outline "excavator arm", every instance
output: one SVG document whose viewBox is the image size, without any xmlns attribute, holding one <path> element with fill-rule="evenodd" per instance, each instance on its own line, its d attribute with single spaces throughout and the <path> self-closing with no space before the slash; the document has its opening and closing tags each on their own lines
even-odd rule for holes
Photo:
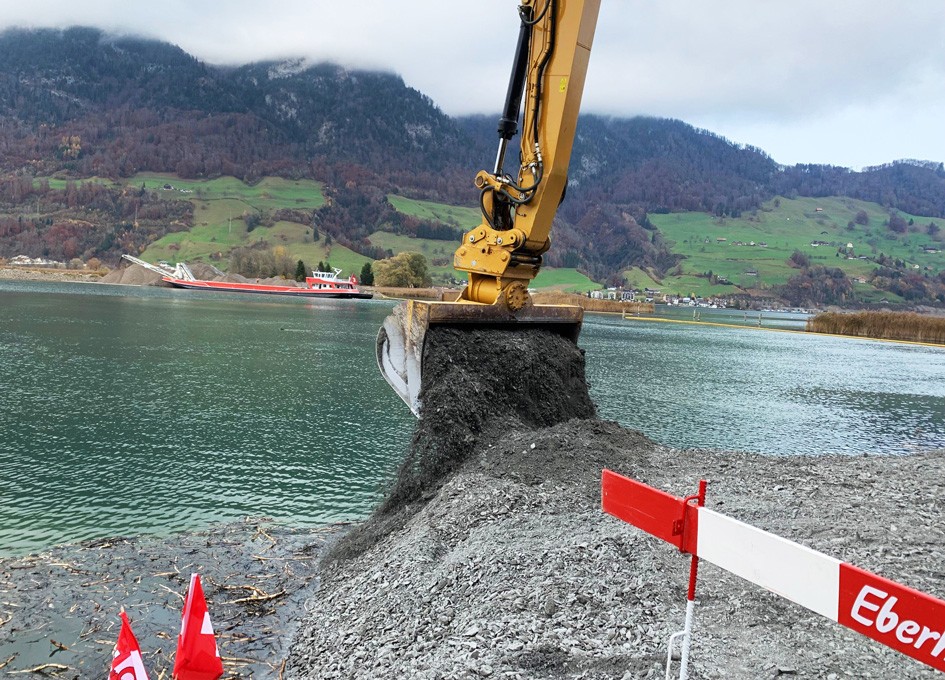
<svg viewBox="0 0 945 680">
<path fill-rule="evenodd" d="M 467 233 L 454 255 L 454 268 L 468 273 L 469 282 L 460 299 L 486 304 L 501 303 L 516 311 L 528 303 L 527 286 L 540 270 L 543 253 L 548 250 L 552 222 L 565 191 L 569 161 L 599 7 L 599 0 L 529 0 L 519 7 L 521 26 L 506 102 L 498 130 L 500 142 L 493 171 L 480 171 L 475 179 L 483 215 L 482 224 Z M 519 166 L 513 176 L 503 169 L 508 142 L 518 133 L 518 122 L 523 94 L 525 102 L 520 140 Z"/>
<path fill-rule="evenodd" d="M 600 0 L 523 0 L 519 7 L 520 29 L 506 101 L 498 126 L 499 144 L 493 171 L 480 171 L 475 179 L 483 215 L 482 224 L 466 233 L 454 256 L 454 268 L 468 273 L 468 283 L 456 303 L 405 301 L 385 320 L 377 339 L 377 362 L 387 382 L 419 418 L 421 408 L 422 368 L 428 328 L 437 325 L 460 327 L 497 327 L 511 330 L 535 326 L 547 328 L 576 342 L 584 314 L 581 307 L 533 304 L 527 286 L 540 270 L 543 254 L 549 249 L 551 225 L 566 188 L 568 168 Z M 513 175 L 504 171 L 508 143 L 518 134 L 521 120 L 519 164 Z M 497 360 L 483 347 L 481 362 L 489 365 Z"/>
</svg>

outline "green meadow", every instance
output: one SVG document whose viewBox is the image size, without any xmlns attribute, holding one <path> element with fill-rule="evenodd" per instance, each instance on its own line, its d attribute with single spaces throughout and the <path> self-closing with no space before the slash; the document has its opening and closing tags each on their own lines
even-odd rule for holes
<svg viewBox="0 0 945 680">
<path fill-rule="evenodd" d="M 253 185 L 248 185 L 233 177 L 225 177 L 209 180 L 184 180 L 171 175 L 152 173 L 141 173 L 129 180 L 128 184 L 163 193 L 169 199 L 186 200 L 193 204 L 194 226 L 188 231 L 168 234 L 151 244 L 141 256 L 147 260 L 188 261 L 214 261 L 225 269 L 231 249 L 264 243 L 269 247 L 283 247 L 293 259 L 302 259 L 311 269 L 320 261 L 330 261 L 332 266 L 342 268 L 345 274 L 358 273 L 368 259 L 336 243 L 327 246 L 324 237 L 315 242 L 311 225 L 278 220 L 271 226 L 258 226 L 250 232 L 247 227 L 246 218 L 252 215 L 263 216 L 281 209 L 315 210 L 325 204 L 325 199 L 321 184 L 310 180 L 292 180 L 268 177 Z"/>
<path fill-rule="evenodd" d="M 467 231 L 481 224 L 481 211 L 477 208 L 454 206 L 407 198 L 393 194 L 388 194 L 387 199 L 396 210 L 401 213 L 423 219 L 436 221 L 460 228 Z"/>
<path fill-rule="evenodd" d="M 869 277 L 877 265 L 872 259 L 882 254 L 905 262 L 907 269 L 936 274 L 945 267 L 942 253 L 926 253 L 924 249 L 943 247 L 926 232 L 931 218 L 899 213 L 909 225 L 905 233 L 894 233 L 886 226 L 890 212 L 878 204 L 840 197 L 790 199 L 780 196 L 737 218 L 719 217 L 703 213 L 650 214 L 650 218 L 674 253 L 683 256 L 678 266 L 661 278 L 656 272 L 633 268 L 622 272 L 626 286 L 639 289 L 651 288 L 682 295 L 723 296 L 747 290 L 760 294 L 786 282 L 797 271 L 787 263 L 795 250 L 805 253 L 811 264 L 842 268 L 854 280 L 859 296 L 867 301 L 893 297 L 856 280 Z M 308 212 L 322 207 L 326 200 L 321 182 L 268 177 L 251 186 L 231 176 L 207 180 L 185 180 L 169 174 L 141 173 L 121 184 L 97 177 L 78 181 L 120 186 L 142 187 L 161 193 L 167 199 L 189 201 L 193 207 L 194 224 L 190 231 L 171 233 L 151 244 L 141 256 L 152 261 L 212 261 L 225 269 L 232 249 L 259 243 L 284 249 L 313 268 L 320 261 L 329 261 L 347 274 L 357 273 L 369 259 L 335 243 L 327 246 L 325 235 L 314 241 L 311 225 L 285 221 L 248 230 L 246 220 L 256 216 L 267 222 L 276 210 L 293 209 Z M 466 278 L 452 269 L 452 256 L 458 243 L 375 231 L 368 239 L 372 245 L 393 253 L 412 251 L 424 254 L 435 284 Z M 396 211 L 468 231 L 482 222 L 478 207 L 454 206 L 389 194 L 387 198 Z M 575 269 L 543 269 L 531 286 L 579 293 L 602 287 Z M 67 180 L 48 178 L 51 188 L 65 188 Z M 867 224 L 851 224 L 861 210 L 868 218 Z"/>
<path fill-rule="evenodd" d="M 322 184 L 311 180 L 294 180 L 272 177 L 264 178 L 254 185 L 249 185 L 234 177 L 223 177 L 210 180 L 184 180 L 172 175 L 156 173 L 139 173 L 127 181 L 128 185 L 164 192 L 167 198 L 178 198 L 184 200 L 200 199 L 206 202 L 221 200 L 234 200 L 244 204 L 247 209 L 266 210 L 293 208 L 311 210 L 321 207 L 325 202 Z"/>
<path fill-rule="evenodd" d="M 169 234 L 148 247 L 142 258 L 151 261 L 166 260 L 172 262 L 212 261 L 225 270 L 231 249 L 263 243 L 270 248 L 283 247 L 294 260 L 302 259 L 311 270 L 320 261 L 329 263 L 334 267 L 343 269 L 343 275 L 359 274 L 364 263 L 371 260 L 335 242 L 327 246 L 323 237 L 314 242 L 311 228 L 297 223 L 282 221 L 277 222 L 270 227 L 260 226 L 248 233 L 244 220 L 240 219 L 228 224 L 198 225 L 189 231 Z"/>
<path fill-rule="evenodd" d="M 926 246 L 942 247 L 925 232 L 931 218 L 899 213 L 911 226 L 906 233 L 896 234 L 884 226 L 890 214 L 879 205 L 841 197 L 788 199 L 780 197 L 765 204 L 761 209 L 737 218 L 719 218 L 703 213 L 651 214 L 650 219 L 662 233 L 673 252 L 685 256 L 677 270 L 650 287 L 681 294 L 714 295 L 734 292 L 734 286 L 746 289 L 763 290 L 785 283 L 796 271 L 787 262 L 795 250 L 805 253 L 811 264 L 842 268 L 850 277 L 866 277 L 877 267 L 876 263 L 859 257 L 875 257 L 881 253 L 904 261 L 908 267 L 937 272 L 942 269 L 942 255 L 923 252 Z M 868 224 L 848 227 L 861 209 L 869 216 Z M 711 284 L 706 275 L 710 273 L 728 280 L 732 285 Z M 859 283 L 865 296 L 888 296 Z M 639 281 L 642 271 L 627 276 L 631 281 Z"/>
<path fill-rule="evenodd" d="M 681 295 L 724 296 L 747 290 L 762 293 L 786 282 L 797 271 L 787 262 L 795 250 L 805 253 L 812 264 L 841 267 L 852 278 L 868 277 L 877 265 L 871 259 L 882 253 L 924 271 L 926 267 L 935 273 L 942 268 L 941 256 L 924 252 L 924 247 L 940 245 L 925 232 L 931 219 L 900 213 L 911 225 L 905 234 L 895 234 L 885 226 L 889 213 L 877 204 L 837 197 L 791 199 L 780 197 L 739 218 L 717 217 L 702 213 L 653 214 L 649 217 L 662 233 L 673 251 L 683 256 L 679 266 L 662 279 L 655 273 L 635 268 L 623 272 L 627 287 L 650 288 Z M 292 256 L 313 264 L 327 259 L 347 272 L 358 271 L 367 259 L 339 246 L 312 241 L 312 231 L 306 225 L 281 223 L 247 232 L 243 215 L 293 207 L 315 209 L 325 202 L 319 183 L 268 178 L 251 187 L 231 177 L 205 181 L 182 181 L 168 175 L 142 174 L 132 179 L 158 191 L 171 184 L 169 195 L 194 203 L 195 227 L 188 233 L 167 235 L 147 249 L 145 256 L 153 259 L 226 261 L 229 249 L 262 241 L 272 246 L 284 246 Z M 452 257 L 457 243 L 375 231 L 369 238 L 370 244 L 393 253 L 406 251 L 421 252 L 427 259 L 434 283 L 442 285 L 463 277 L 452 269 Z M 390 194 L 388 199 L 393 207 L 404 214 L 470 229 L 481 222 L 478 208 L 440 204 Z M 584 292 L 602 287 L 576 270 L 544 268 L 531 287 Z M 893 297 L 864 283 L 855 283 L 861 297 L 867 300 Z M 868 224 L 849 227 L 859 211 L 867 213 Z"/>
<path fill-rule="evenodd" d="M 575 269 L 571 268 L 557 268 L 543 267 L 529 287 L 540 289 L 551 289 L 566 292 L 584 293 L 588 291 L 601 289 L 601 285 L 596 283 Z"/>
</svg>

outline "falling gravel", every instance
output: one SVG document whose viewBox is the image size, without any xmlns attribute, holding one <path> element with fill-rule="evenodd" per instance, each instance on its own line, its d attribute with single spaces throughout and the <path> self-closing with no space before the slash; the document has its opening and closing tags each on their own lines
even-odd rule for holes
<svg viewBox="0 0 945 680">
<path fill-rule="evenodd" d="M 573 344 L 544 331 L 430 329 L 424 367 L 423 411 L 397 482 L 372 518 L 337 542 L 321 568 L 321 583 L 292 647 L 284 678 L 662 678 L 667 637 L 682 627 L 689 559 L 671 547 L 600 511 L 600 470 L 609 468 L 680 496 L 694 492 L 700 478 L 709 480 L 708 507 L 943 598 L 942 568 L 945 539 L 945 454 L 936 451 L 901 457 L 874 456 L 772 457 L 742 453 L 671 449 L 656 445 L 642 435 L 596 418 L 584 378 L 583 354 Z M 929 668 L 706 563 L 701 570 L 690 673 L 693 678 L 932 678 L 937 674 Z M 643 389 L 628 376 L 628 389 Z"/>
</svg>

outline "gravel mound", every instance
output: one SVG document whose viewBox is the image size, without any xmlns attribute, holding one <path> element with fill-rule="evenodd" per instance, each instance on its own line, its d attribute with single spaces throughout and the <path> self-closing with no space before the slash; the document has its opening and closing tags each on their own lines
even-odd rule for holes
<svg viewBox="0 0 945 680">
<path fill-rule="evenodd" d="M 701 477 L 709 480 L 707 506 L 937 596 L 945 596 L 941 575 L 945 497 L 945 456 L 941 451 L 906 457 L 850 456 L 774 458 L 742 453 L 673 450 L 656 445 L 638 433 L 595 419 L 584 381 L 580 351 L 536 334 L 504 339 L 491 330 L 434 335 L 425 355 L 423 413 L 398 481 L 375 516 L 337 545 L 322 568 L 322 583 L 290 652 L 285 678 L 660 678 L 668 636 L 682 627 L 689 559 L 670 546 L 600 512 L 600 471 L 606 467 L 681 496 L 694 492 Z M 695 678 L 932 678 L 935 671 L 703 562 L 700 574 L 691 675 Z"/>
<path fill-rule="evenodd" d="M 195 262 L 195 263 L 188 265 L 195 278 L 199 280 L 217 280 L 222 278 L 222 272 L 218 269 L 205 263 L 199 262 Z"/>
<path fill-rule="evenodd" d="M 101 277 L 96 273 L 80 270 L 54 270 L 44 269 L 40 270 L 13 266 L 9 267 L 0 266 L 0 280 L 39 281 L 84 282 L 98 282 Z"/>
<path fill-rule="evenodd" d="M 163 282 L 161 276 L 155 272 L 148 269 L 137 264 L 131 264 L 129 267 L 114 269 L 100 279 L 101 283 L 128 285 L 153 286 L 165 286 L 170 285 Z"/>
<path fill-rule="evenodd" d="M 470 328 L 461 330 L 441 326 L 428 329 L 425 346 L 421 402 L 425 404 L 405 460 L 386 499 L 372 518 L 349 534 L 332 552 L 332 559 L 342 559 L 356 555 L 397 526 L 401 525 L 431 498 L 444 480 L 467 460 L 480 442 L 490 441 L 521 428 L 552 425 L 575 417 L 591 418 L 596 410 L 588 395 L 585 381 L 583 352 L 569 341 L 549 331 L 533 329 L 513 333 L 496 329 Z M 511 376 L 506 370 L 493 370 L 499 361 L 512 361 L 515 368 Z"/>
</svg>

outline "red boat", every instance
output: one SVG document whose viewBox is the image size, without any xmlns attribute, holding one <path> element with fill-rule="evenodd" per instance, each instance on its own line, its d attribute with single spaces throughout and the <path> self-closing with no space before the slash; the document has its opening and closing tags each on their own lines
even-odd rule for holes
<svg viewBox="0 0 945 680">
<path fill-rule="evenodd" d="M 211 281 L 197 279 L 185 263 L 179 263 L 174 267 L 164 262 L 154 265 L 129 255 L 122 255 L 128 260 L 161 275 L 163 281 L 176 287 L 188 289 L 292 296 L 297 297 L 369 299 L 373 297 L 371 293 L 361 292 L 357 287 L 357 278 L 353 275 L 346 279 L 339 278 L 341 268 L 330 272 L 313 271 L 313 275 L 305 279 L 305 287 L 286 285 L 276 285 L 242 282 Z"/>
<path fill-rule="evenodd" d="M 162 280 L 176 287 L 188 289 L 278 295 L 301 297 L 336 298 L 349 298 L 371 299 L 373 294 L 360 291 L 357 287 L 357 280 L 353 274 L 348 280 L 338 278 L 341 269 L 333 272 L 313 272 L 313 276 L 306 277 L 305 287 L 214 281 L 180 278 L 170 275 L 162 276 Z"/>
</svg>

